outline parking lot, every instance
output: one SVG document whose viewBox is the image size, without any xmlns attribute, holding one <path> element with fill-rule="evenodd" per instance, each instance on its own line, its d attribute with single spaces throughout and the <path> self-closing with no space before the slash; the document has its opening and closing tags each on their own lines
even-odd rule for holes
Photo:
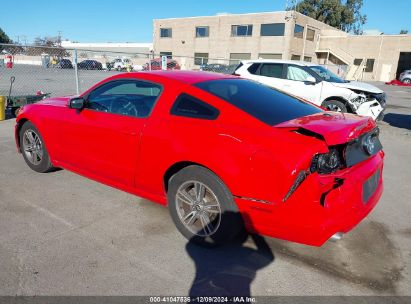
<svg viewBox="0 0 411 304">
<path fill-rule="evenodd" d="M 241 288 L 251 286 L 251 295 L 411 295 L 411 158 L 411 88 L 377 85 L 387 92 L 389 105 L 385 119 L 380 124 L 382 142 L 386 153 L 384 177 L 385 189 L 383 196 L 376 208 L 360 225 L 338 242 L 328 242 L 321 249 L 268 238 L 266 239 L 274 259 L 268 259 L 267 266 L 261 269 L 254 268 L 246 261 L 267 258 L 267 254 L 258 252 L 251 241 L 241 245 L 234 244 L 216 249 L 203 249 L 188 243 L 176 230 L 166 208 L 100 184 L 64 170 L 46 174 L 38 174 L 28 168 L 21 155 L 17 154 L 13 137 L 14 119 L 9 119 L 0 123 L 0 295 L 188 295 L 193 283 L 206 282 L 205 286 L 212 286 L 214 282 L 230 282 Z M 57 82 L 49 74 L 54 70 L 45 70 L 45 74 L 37 73 L 35 77 L 55 83 L 60 89 L 53 94 L 75 94 L 73 70 L 62 71 Z M 110 72 L 81 71 L 84 87 L 104 77 Z M 72 79 L 74 86 L 61 84 Z M 3 78 L 0 89 L 7 88 Z M 22 73 L 20 77 L 29 77 Z"/>
<path fill-rule="evenodd" d="M 13 69 L 1 69 L 0 86 L 0 95 L 8 95 L 10 84 L 10 77 L 14 75 L 15 81 L 13 84 L 12 95 L 34 94 L 39 90 L 54 96 L 72 95 L 76 94 L 76 81 L 74 69 L 44 68 L 40 66 L 26 65 L 16 65 Z M 97 70 L 78 70 L 79 84 L 80 92 L 84 91 L 99 81 L 120 72 L 113 71 Z"/>
</svg>

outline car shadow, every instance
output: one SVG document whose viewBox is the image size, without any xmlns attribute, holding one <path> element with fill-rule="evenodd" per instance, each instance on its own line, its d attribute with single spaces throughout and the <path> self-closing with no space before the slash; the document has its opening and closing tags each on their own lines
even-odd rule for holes
<svg viewBox="0 0 411 304">
<path fill-rule="evenodd" d="M 402 128 L 406 129 L 411 130 L 411 115 L 403 114 L 392 113 L 389 113 L 385 114 L 383 121 L 394 127 Z"/>
<path fill-rule="evenodd" d="M 258 271 L 273 262 L 275 258 L 273 253 L 266 241 L 262 236 L 252 234 L 242 231 L 239 235 L 230 242 L 221 246 L 212 248 L 201 247 L 190 240 L 186 246 L 186 251 L 195 263 L 196 272 L 195 277 L 189 292 L 189 295 L 194 303 L 197 296 L 218 296 L 231 297 L 236 296 L 251 297 L 251 283 L 256 277 Z M 227 218 L 227 212 L 222 216 Z"/>
</svg>

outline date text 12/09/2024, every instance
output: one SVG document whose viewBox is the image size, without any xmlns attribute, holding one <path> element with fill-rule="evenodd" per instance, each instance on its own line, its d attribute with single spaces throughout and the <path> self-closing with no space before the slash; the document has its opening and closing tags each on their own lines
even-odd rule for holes
<svg viewBox="0 0 411 304">
<path fill-rule="evenodd" d="M 150 297 L 149 300 L 150 303 L 256 303 L 256 298 L 252 297 L 244 296 L 234 296 L 230 297 L 222 296 L 198 296 L 194 297 L 182 296 L 183 297 L 175 296 L 158 296 L 154 297 Z"/>
</svg>

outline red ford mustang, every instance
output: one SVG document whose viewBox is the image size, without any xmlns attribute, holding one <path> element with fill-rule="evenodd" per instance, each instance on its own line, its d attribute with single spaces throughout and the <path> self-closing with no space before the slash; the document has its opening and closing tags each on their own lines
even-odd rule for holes
<svg viewBox="0 0 411 304">
<path fill-rule="evenodd" d="M 54 167 L 64 168 L 106 184 L 168 206 L 174 223 L 182 234 L 189 239 L 204 244 L 216 244 L 227 241 L 238 233 L 244 223 L 248 231 L 302 243 L 319 246 L 329 239 L 349 231 L 373 209 L 382 194 L 383 151 L 379 139 L 378 129 L 371 119 L 348 114 L 327 112 L 315 106 L 260 84 L 233 76 L 199 72 L 156 71 L 115 75 L 97 84 L 79 97 L 53 98 L 23 107 L 17 118 L 15 133 L 17 145 L 29 167 L 38 172 L 48 172 Z"/>
</svg>

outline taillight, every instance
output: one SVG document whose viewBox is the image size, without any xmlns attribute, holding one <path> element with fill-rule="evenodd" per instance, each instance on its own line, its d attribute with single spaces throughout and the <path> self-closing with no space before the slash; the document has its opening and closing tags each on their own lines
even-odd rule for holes
<svg viewBox="0 0 411 304">
<path fill-rule="evenodd" d="M 340 168 L 342 164 L 339 151 L 335 148 L 331 148 L 328 153 L 314 155 L 310 168 L 310 172 L 317 172 L 320 174 L 329 174 L 333 172 L 334 172 Z"/>
</svg>

